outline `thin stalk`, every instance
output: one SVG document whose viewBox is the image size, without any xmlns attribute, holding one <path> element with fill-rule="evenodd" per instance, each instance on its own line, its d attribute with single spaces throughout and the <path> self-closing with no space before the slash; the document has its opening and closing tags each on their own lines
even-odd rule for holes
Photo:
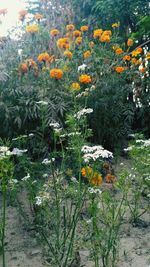
<svg viewBox="0 0 150 267">
<path fill-rule="evenodd" d="M 6 218 L 6 197 L 7 193 L 6 186 L 4 183 L 3 187 L 2 198 L 2 205 L 3 209 L 2 216 L 2 251 L 3 267 L 7 266 L 5 264 L 5 246 L 4 248 L 5 244 L 5 234 Z"/>
</svg>

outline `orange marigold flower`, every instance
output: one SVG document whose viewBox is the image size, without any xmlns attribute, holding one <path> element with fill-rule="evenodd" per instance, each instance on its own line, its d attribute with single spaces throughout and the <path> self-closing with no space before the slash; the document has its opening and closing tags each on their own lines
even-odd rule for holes
<svg viewBox="0 0 150 267">
<path fill-rule="evenodd" d="M 103 31 L 102 29 L 98 29 L 94 30 L 93 36 L 94 38 L 98 38 L 102 35 Z"/>
<path fill-rule="evenodd" d="M 37 66 L 36 62 L 31 58 L 30 58 L 26 60 L 26 62 L 29 68 L 36 68 Z"/>
<path fill-rule="evenodd" d="M 62 78 L 63 76 L 63 71 L 60 69 L 52 69 L 50 72 L 50 77 L 57 79 L 57 80 Z"/>
<path fill-rule="evenodd" d="M 73 24 L 70 24 L 66 26 L 66 30 L 69 31 L 74 31 L 75 27 Z"/>
<path fill-rule="evenodd" d="M 107 174 L 106 178 L 106 182 L 109 183 L 114 183 L 116 180 L 116 176 L 111 174 Z"/>
<path fill-rule="evenodd" d="M 59 35 L 59 33 L 60 33 L 58 29 L 54 29 L 50 31 L 50 35 L 54 37 L 55 36 Z"/>
<path fill-rule="evenodd" d="M 45 61 L 43 62 L 49 61 L 50 57 L 48 53 L 46 52 L 39 54 L 38 59 L 39 62 Z"/>
<path fill-rule="evenodd" d="M 80 89 L 80 84 L 76 82 L 74 83 L 72 83 L 70 87 L 71 90 L 75 91 L 79 91 Z M 83 174 L 83 176 L 84 176 L 84 175 Z"/>
<path fill-rule="evenodd" d="M 33 34 L 38 32 L 39 30 L 39 29 L 38 25 L 34 24 L 32 25 L 27 25 L 26 28 L 26 32 Z"/>
<path fill-rule="evenodd" d="M 64 56 L 69 57 L 67 58 L 71 59 L 73 55 L 72 52 L 68 51 L 65 51 L 64 54 Z"/>
<path fill-rule="evenodd" d="M 90 43 L 89 41 L 89 47 L 92 48 L 93 48 L 95 44 L 92 40 Z"/>
<path fill-rule="evenodd" d="M 87 84 L 92 82 L 92 80 L 90 76 L 91 75 L 83 74 L 79 77 L 79 79 L 80 83 Z"/>
<path fill-rule="evenodd" d="M 127 41 L 127 46 L 129 47 L 133 46 L 134 42 L 132 38 L 131 40 L 130 37 Z"/>
<path fill-rule="evenodd" d="M 123 57 L 123 61 L 130 61 L 131 60 L 131 56 L 130 55 L 126 55 Z"/>
<path fill-rule="evenodd" d="M 132 58 L 131 62 L 132 60 L 132 64 L 136 65 L 140 65 L 142 62 L 142 61 L 135 58 Z"/>
<path fill-rule="evenodd" d="M 112 28 L 118 28 L 120 26 L 120 22 L 116 23 L 114 23 L 112 24 Z"/>
<path fill-rule="evenodd" d="M 120 48 L 118 47 L 115 51 L 116 55 L 119 55 L 123 53 L 123 52 L 122 48 Z"/>
<path fill-rule="evenodd" d="M 98 172 L 94 172 L 94 175 L 89 179 L 91 180 L 89 180 L 92 185 L 95 186 L 100 186 L 102 183 L 102 177 Z"/>
<path fill-rule="evenodd" d="M 59 40 L 58 38 L 57 45 L 58 47 L 62 49 L 69 49 L 69 39 L 67 38 L 60 38 Z"/>
<path fill-rule="evenodd" d="M 20 63 L 19 70 L 23 73 L 27 73 L 28 69 L 28 67 L 26 63 L 22 63 L 21 65 Z"/>
<path fill-rule="evenodd" d="M 85 167 L 84 167 L 81 169 L 81 173 L 83 177 L 91 178 L 92 172 L 93 174 L 93 169 L 89 166 Z"/>
<path fill-rule="evenodd" d="M 124 72 L 125 68 L 121 66 L 117 66 L 115 69 L 115 70 L 117 73 L 121 73 Z"/>
<path fill-rule="evenodd" d="M 79 30 L 75 30 L 74 32 L 73 30 L 73 36 L 76 37 L 77 37 L 81 36 L 81 32 Z"/>
<path fill-rule="evenodd" d="M 19 19 L 23 21 L 28 13 L 26 10 L 20 10 L 19 13 Z"/>
<path fill-rule="evenodd" d="M 38 13 L 34 15 L 34 18 L 39 21 L 43 18 L 43 15 L 42 15 Z"/>
<path fill-rule="evenodd" d="M 139 67 L 139 71 L 142 73 L 145 73 L 146 72 L 146 68 L 142 66 L 143 67 Z"/>
<path fill-rule="evenodd" d="M 81 26 L 80 30 L 83 32 L 87 32 L 89 28 L 87 25 L 83 25 L 85 26 Z"/>
<path fill-rule="evenodd" d="M 7 12 L 7 9 L 3 8 L 5 9 L 0 9 L 0 15 L 4 15 L 3 16 L 7 14 L 8 10 Z"/>
<path fill-rule="evenodd" d="M 105 34 L 102 34 L 99 40 L 102 42 L 110 42 L 110 36 Z"/>
<path fill-rule="evenodd" d="M 84 51 L 84 57 L 85 59 L 90 57 L 91 55 L 91 53 L 88 49 L 85 53 Z"/>
<path fill-rule="evenodd" d="M 79 45 L 82 43 L 82 37 L 77 37 L 75 41 L 76 44 Z"/>
<path fill-rule="evenodd" d="M 105 35 L 109 35 L 111 38 L 112 35 L 112 31 L 110 30 L 106 30 L 102 33 Z"/>
</svg>

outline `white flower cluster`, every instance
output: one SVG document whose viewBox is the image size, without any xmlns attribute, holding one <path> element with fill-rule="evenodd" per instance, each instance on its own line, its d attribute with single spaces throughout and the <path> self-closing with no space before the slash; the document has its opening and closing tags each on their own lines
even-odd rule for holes
<svg viewBox="0 0 150 267">
<path fill-rule="evenodd" d="M 42 101 L 38 101 L 35 103 L 43 105 L 44 106 L 48 105 L 48 102 L 46 101 L 44 101 L 40 100 Z"/>
<path fill-rule="evenodd" d="M 137 146 L 137 148 L 141 149 L 147 147 L 149 147 L 150 145 L 150 139 L 146 140 L 141 139 L 137 139 L 136 142 L 137 144 L 141 144 L 141 146 Z M 133 144 L 132 146 L 128 146 L 130 147 L 124 149 L 125 152 L 131 151 L 134 147 L 135 149 L 135 147 Z"/>
<path fill-rule="evenodd" d="M 87 66 L 86 64 L 81 64 L 83 65 L 78 66 L 78 72 L 80 72 L 81 71 L 82 72 L 83 70 L 84 72 Z"/>
<path fill-rule="evenodd" d="M 52 123 L 50 123 L 49 126 L 55 129 L 56 129 L 60 128 L 60 124 L 56 122 Z"/>
<path fill-rule="evenodd" d="M 33 137 L 34 135 L 35 134 L 31 133 L 28 135 L 22 135 L 12 139 L 12 141 L 16 141 L 21 139 L 29 137 Z"/>
<path fill-rule="evenodd" d="M 62 129 L 59 123 L 55 122 L 51 123 L 48 125 L 53 128 L 56 133 L 60 133 Z"/>
<path fill-rule="evenodd" d="M 30 175 L 29 172 L 26 176 L 21 179 L 23 181 L 28 181 L 26 180 L 30 179 Z"/>
<path fill-rule="evenodd" d="M 131 146 L 130 146 L 126 148 L 124 148 L 124 151 L 127 152 L 132 150 L 135 146 L 133 145 Z"/>
<path fill-rule="evenodd" d="M 71 181 L 74 183 L 79 183 L 77 179 L 75 178 L 77 177 L 71 177 Z"/>
<path fill-rule="evenodd" d="M 85 91 L 82 92 L 77 95 L 76 94 L 76 98 L 79 98 L 83 96 L 88 96 L 90 92 L 94 91 L 96 87 L 94 86 L 96 85 L 92 85 L 90 88 L 86 88 Z"/>
<path fill-rule="evenodd" d="M 112 152 L 109 151 L 104 149 L 103 147 L 99 145 L 100 146 L 86 146 L 86 145 L 82 147 L 81 151 L 82 151 L 84 155 L 83 156 L 84 162 L 88 163 L 91 160 L 95 161 L 100 158 L 113 158 L 113 156 Z"/>
<path fill-rule="evenodd" d="M 11 152 L 8 147 L 4 146 L 0 146 L 0 158 L 4 158 L 4 157 L 13 155 L 22 156 L 23 154 L 23 153 L 27 152 L 26 148 L 25 150 L 21 150 L 17 148 L 13 148 L 13 149 Z"/>
<path fill-rule="evenodd" d="M 62 138 L 69 136 L 68 137 L 72 136 L 81 135 L 81 133 L 79 132 L 73 132 L 69 133 L 60 135 L 61 139 Z"/>
<path fill-rule="evenodd" d="M 16 179 L 12 179 L 10 180 L 9 181 L 9 185 L 12 186 L 18 183 L 18 180 Z"/>
<path fill-rule="evenodd" d="M 42 164 L 48 165 L 55 161 L 55 158 L 50 159 L 50 160 L 47 158 L 45 158 L 42 162 Z"/>
<path fill-rule="evenodd" d="M 46 204 L 44 203 L 50 199 L 50 194 L 47 192 L 40 192 L 40 195 L 35 197 L 35 202 L 36 200 L 35 204 L 38 206 L 42 206 L 40 205 Z"/>
<path fill-rule="evenodd" d="M 136 143 L 143 143 L 143 146 L 146 147 L 150 146 L 150 139 L 146 140 L 138 139 L 137 138 Z"/>
<path fill-rule="evenodd" d="M 27 151 L 27 149 L 21 150 L 17 148 L 14 148 L 12 151 L 12 153 L 13 155 L 22 156 L 24 152 L 25 154 Z"/>
<path fill-rule="evenodd" d="M 9 151 L 9 148 L 5 146 L 0 146 L 0 153 L 5 153 Z"/>
<path fill-rule="evenodd" d="M 85 109 L 87 108 L 85 108 L 83 109 L 78 112 L 76 112 L 78 113 L 73 116 L 78 119 L 79 119 L 83 116 L 87 114 L 89 114 L 93 112 L 93 109 L 89 108 Z"/>
<path fill-rule="evenodd" d="M 101 190 L 97 188 L 98 189 L 96 189 L 89 187 L 88 190 L 89 193 L 91 194 L 95 193 L 93 194 L 101 194 L 103 192 Z"/>
</svg>

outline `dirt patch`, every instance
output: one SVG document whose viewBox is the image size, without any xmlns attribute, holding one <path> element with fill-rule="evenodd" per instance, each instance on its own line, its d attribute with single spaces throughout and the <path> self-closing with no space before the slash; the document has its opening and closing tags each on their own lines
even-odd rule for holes
<svg viewBox="0 0 150 267">
<path fill-rule="evenodd" d="M 6 238 L 6 266 L 9 267 L 19 267 L 17 266 L 24 267 L 45 267 L 47 266 L 43 265 L 42 258 L 42 251 L 41 249 L 37 244 L 36 238 L 30 235 L 28 231 L 25 228 L 18 215 L 18 210 L 14 207 L 8 207 L 7 210 L 7 217 Z M 0 256 L 0 266 L 2 266 L 2 259 Z"/>
</svg>

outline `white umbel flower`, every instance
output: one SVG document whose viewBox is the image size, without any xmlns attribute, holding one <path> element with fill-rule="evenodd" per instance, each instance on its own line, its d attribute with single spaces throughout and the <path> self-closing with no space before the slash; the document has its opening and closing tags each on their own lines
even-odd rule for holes
<svg viewBox="0 0 150 267">
<path fill-rule="evenodd" d="M 73 116 L 78 119 L 79 119 L 83 116 L 87 114 L 89 114 L 93 112 L 93 109 L 89 108 L 85 109 L 87 108 L 85 108 L 83 109 L 78 112 L 76 112 L 78 113 Z"/>
</svg>

